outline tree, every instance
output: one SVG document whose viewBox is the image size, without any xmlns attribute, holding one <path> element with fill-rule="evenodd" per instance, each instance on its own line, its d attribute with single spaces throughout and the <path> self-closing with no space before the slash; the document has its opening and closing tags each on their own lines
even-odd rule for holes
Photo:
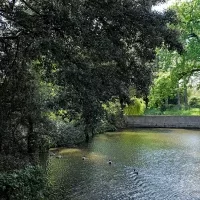
<svg viewBox="0 0 200 200">
<path fill-rule="evenodd" d="M 185 109 L 188 107 L 188 101 L 187 86 L 189 81 L 191 77 L 195 77 L 196 73 L 200 71 L 199 55 L 200 51 L 199 40 L 199 17 L 200 17 L 199 13 L 200 1 L 198 0 L 193 0 L 188 2 L 179 2 L 170 8 L 176 11 L 178 19 L 178 23 L 170 27 L 175 28 L 181 32 L 180 36 L 180 40 L 181 40 L 184 46 L 184 51 L 182 54 L 178 54 L 176 51 L 170 52 L 165 48 L 160 49 L 157 54 L 159 62 L 159 70 L 164 71 L 170 73 L 171 80 L 172 84 L 170 83 L 164 88 L 171 87 L 171 85 L 177 86 L 172 88 L 177 91 L 178 100 L 180 103 L 180 92 L 181 86 L 183 89 Z"/>
<path fill-rule="evenodd" d="M 35 78 L 32 63 L 38 61 L 39 73 L 42 81 L 51 83 L 60 89 L 53 103 L 49 102 L 48 107 L 52 109 L 62 108 L 67 110 L 67 114 L 70 119 L 82 120 L 85 125 L 85 133 L 87 140 L 89 132 L 93 132 L 94 127 L 101 118 L 103 114 L 102 103 L 107 102 L 113 98 L 119 98 L 122 108 L 129 100 L 128 91 L 130 86 L 134 86 L 138 94 L 142 95 L 146 95 L 151 80 L 152 68 L 152 62 L 155 57 L 155 48 L 163 43 L 167 44 L 169 49 L 174 49 L 183 50 L 181 45 L 176 39 L 178 33 L 165 25 L 170 21 L 175 22 L 172 12 L 161 14 L 151 11 L 151 6 L 161 1 L 155 0 L 150 2 L 146 0 L 137 1 L 123 0 L 103 0 L 99 1 L 89 0 L 84 1 L 80 0 L 57 1 L 49 0 L 38 1 L 23 0 L 9 1 L 1 0 L 0 7 L 1 25 L 4 23 L 2 35 L 0 36 L 1 54 L 1 65 L 0 69 L 1 79 L 0 90 L 3 97 L 0 104 L 3 109 L 1 120 L 9 131 L 2 136 L 10 135 L 11 126 L 6 117 L 15 116 L 14 122 L 12 119 L 15 128 L 18 120 L 20 125 L 26 123 L 29 135 L 35 138 L 30 141 L 37 141 L 33 133 L 37 126 L 38 121 L 47 108 L 46 105 L 41 104 L 40 98 L 41 92 L 37 93 L 38 80 Z M 16 109 L 21 114 L 15 115 Z M 14 91 L 13 85 L 19 89 Z M 15 106 L 18 101 L 19 107 Z"/>
</svg>

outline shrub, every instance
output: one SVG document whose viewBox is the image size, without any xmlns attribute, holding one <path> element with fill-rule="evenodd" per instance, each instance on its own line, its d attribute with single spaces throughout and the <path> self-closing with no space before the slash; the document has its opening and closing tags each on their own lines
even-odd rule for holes
<svg viewBox="0 0 200 200">
<path fill-rule="evenodd" d="M 96 129 L 101 129 L 101 131 L 99 132 L 114 131 L 118 128 L 124 128 L 125 124 L 123 116 L 123 111 L 120 104 L 119 100 L 116 99 L 111 102 L 106 103 L 108 104 L 103 104 L 103 109 L 104 107 L 105 113 L 106 113 L 104 118 L 100 123 L 99 127 Z"/>
<path fill-rule="evenodd" d="M 131 99 L 132 103 L 131 104 L 126 106 L 124 109 L 124 114 L 127 115 L 143 115 L 145 110 L 145 104 L 143 100 L 138 98 L 133 98 Z"/>
<path fill-rule="evenodd" d="M 101 122 L 97 124 L 97 126 L 95 130 L 96 135 L 97 134 L 107 132 L 112 132 L 117 130 L 116 126 L 108 122 L 108 120 L 101 120 Z"/>
<path fill-rule="evenodd" d="M 75 123 L 71 123 L 60 120 L 61 121 L 56 121 L 56 130 L 51 136 L 52 140 L 51 145 L 53 147 L 64 147 L 80 143 L 84 141 L 85 139 L 84 130 L 84 126 L 80 125 L 76 125 Z"/>
<path fill-rule="evenodd" d="M 45 199 L 45 196 L 47 196 L 47 183 L 48 183 L 46 175 L 44 171 L 41 167 L 37 166 L 29 166 L 24 169 L 19 170 L 15 170 L 11 172 L 5 173 L 0 173 L 0 199 L 3 200 L 40 200 Z"/>
<path fill-rule="evenodd" d="M 10 155 L 0 154 L 0 172 L 6 172 L 15 170 L 25 168 L 29 162 L 29 157 L 25 155 L 16 154 L 14 155 Z"/>
<path fill-rule="evenodd" d="M 190 99 L 189 104 L 191 107 L 197 107 L 195 108 L 200 107 L 200 98 L 198 97 L 194 97 Z"/>
</svg>

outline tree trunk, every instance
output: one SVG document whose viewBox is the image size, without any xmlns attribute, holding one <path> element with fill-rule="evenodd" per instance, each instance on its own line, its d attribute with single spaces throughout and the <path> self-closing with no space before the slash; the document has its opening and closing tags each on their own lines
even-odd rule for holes
<svg viewBox="0 0 200 200">
<path fill-rule="evenodd" d="M 87 142 L 88 144 L 89 140 L 89 133 L 88 126 L 87 124 L 84 131 L 85 137 L 85 142 Z"/>
<path fill-rule="evenodd" d="M 33 128 L 33 124 L 32 119 L 29 115 L 28 120 L 28 135 L 27 142 L 28 146 L 27 147 L 28 153 L 34 153 L 34 141 Z"/>
<path fill-rule="evenodd" d="M 185 108 L 187 111 L 188 107 L 188 100 L 187 87 L 185 87 L 184 90 L 184 102 Z"/>
<path fill-rule="evenodd" d="M 168 98 L 169 97 L 165 98 L 165 108 L 168 108 Z"/>
<path fill-rule="evenodd" d="M 147 94 L 144 99 L 145 103 L 146 110 L 148 107 L 149 100 Z"/>
<path fill-rule="evenodd" d="M 3 142 L 2 139 L 3 141 L 1 130 L 0 131 L 0 154 L 2 151 L 2 146 Z"/>
<path fill-rule="evenodd" d="M 31 164 L 32 163 L 37 163 L 37 154 L 36 156 L 37 148 L 37 136 L 34 132 L 34 125 L 33 120 L 31 116 L 29 116 L 28 119 L 28 130 L 27 145 L 27 149 Z"/>
<path fill-rule="evenodd" d="M 187 82 L 185 78 L 184 80 L 184 103 L 186 111 L 188 108 L 188 99 L 187 86 L 186 82 Z"/>
<path fill-rule="evenodd" d="M 178 84 L 177 97 L 178 108 L 180 111 L 181 107 L 180 96 L 179 86 Z"/>
<path fill-rule="evenodd" d="M 90 138 L 90 134 L 89 134 L 91 130 L 90 131 L 91 124 L 90 126 L 91 123 L 90 116 L 85 116 L 85 121 L 84 119 L 85 127 L 84 131 L 85 137 L 85 142 L 87 142 L 88 143 Z"/>
</svg>

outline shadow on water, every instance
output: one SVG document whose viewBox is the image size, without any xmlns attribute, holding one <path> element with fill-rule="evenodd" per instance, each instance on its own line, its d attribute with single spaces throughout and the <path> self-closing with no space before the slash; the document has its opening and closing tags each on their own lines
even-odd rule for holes
<svg viewBox="0 0 200 200">
<path fill-rule="evenodd" d="M 138 129 L 134 130 L 126 130 L 121 132 L 101 134 L 97 136 L 87 145 L 77 148 L 66 149 L 62 148 L 57 150 L 56 154 L 62 155 L 60 158 L 53 156 L 48 157 L 48 162 L 43 161 L 43 166 L 47 166 L 49 179 L 52 185 L 52 192 L 51 199 L 63 200 L 68 199 L 79 200 L 108 199 L 112 200 L 119 199 L 136 199 L 175 200 L 179 199 L 184 200 L 195 200 L 200 199 L 200 183 L 199 179 L 200 167 L 200 130 L 166 129 Z M 48 155 L 44 155 L 44 160 L 47 160 Z M 109 158 L 113 164 L 108 164 Z"/>
</svg>

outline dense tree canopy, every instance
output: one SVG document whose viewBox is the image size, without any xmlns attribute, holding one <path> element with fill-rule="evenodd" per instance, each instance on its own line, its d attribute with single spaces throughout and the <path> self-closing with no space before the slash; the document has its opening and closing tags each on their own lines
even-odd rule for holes
<svg viewBox="0 0 200 200">
<path fill-rule="evenodd" d="M 200 33 L 199 28 L 200 13 L 199 15 L 200 1 L 198 0 L 191 0 L 193 1 L 179 2 L 171 7 L 177 14 L 178 23 L 170 26 L 180 31 L 180 40 L 184 46 L 184 52 L 181 54 L 175 51 L 170 53 L 165 47 L 160 48 L 157 52 L 157 61 L 159 68 L 159 74 L 168 73 L 168 82 L 166 82 L 166 77 L 159 76 L 152 88 L 152 95 L 151 93 L 152 104 L 156 105 L 155 104 L 156 99 L 153 97 L 157 96 L 157 101 L 162 102 L 166 98 L 170 97 L 172 93 L 174 97 L 175 96 L 179 96 L 179 94 L 183 89 L 185 94 L 184 100 L 185 98 L 185 105 L 187 108 L 187 85 L 192 76 L 193 81 L 193 85 L 197 85 L 199 83 L 200 59 L 199 55 L 200 51 L 200 42 L 199 37 Z M 160 82 L 165 83 L 165 88 L 158 87 Z M 165 95 L 163 97 L 163 89 L 165 91 Z"/>
<path fill-rule="evenodd" d="M 10 1 L 0 0 L 0 25 L 1 29 L 0 42 L 0 108 L 1 112 L 0 135 L 0 151 L 5 149 L 6 140 L 20 147 L 20 143 L 15 141 L 16 136 L 27 139 L 28 152 L 34 152 L 35 144 L 40 134 L 41 127 L 45 122 L 45 112 L 49 109 L 55 110 L 61 108 L 66 110 L 66 116 L 70 119 L 82 120 L 86 126 L 86 135 L 103 115 L 102 104 L 115 98 L 119 98 L 122 106 L 129 101 L 128 90 L 130 86 L 134 87 L 139 95 L 146 95 L 151 82 L 152 62 L 155 57 L 155 48 L 163 43 L 167 45 L 169 49 L 177 49 L 182 52 L 182 47 L 178 41 L 176 31 L 168 28 L 167 23 L 176 21 L 173 11 L 160 14 L 152 11 L 151 6 L 162 1 L 156 0 L 152 1 L 146 0 L 133 1 L 129 0 L 47 0 L 14 0 Z M 48 89 L 49 84 L 53 89 Z M 7 145 L 8 153 L 10 149 Z"/>
<path fill-rule="evenodd" d="M 175 27 L 181 31 L 181 39 L 184 44 L 185 48 L 185 53 L 178 58 L 180 59 L 177 59 L 177 63 L 176 68 L 174 71 L 177 75 L 179 80 L 185 77 L 189 77 L 195 73 L 195 72 L 200 71 L 199 58 L 200 47 L 199 33 L 200 35 L 199 27 L 200 13 L 199 15 L 200 1 L 198 0 L 193 0 L 189 2 L 185 2 L 178 4 L 175 5 L 171 8 L 176 11 L 179 21 L 179 23 Z M 178 57 L 178 55 L 175 56 Z"/>
</svg>

